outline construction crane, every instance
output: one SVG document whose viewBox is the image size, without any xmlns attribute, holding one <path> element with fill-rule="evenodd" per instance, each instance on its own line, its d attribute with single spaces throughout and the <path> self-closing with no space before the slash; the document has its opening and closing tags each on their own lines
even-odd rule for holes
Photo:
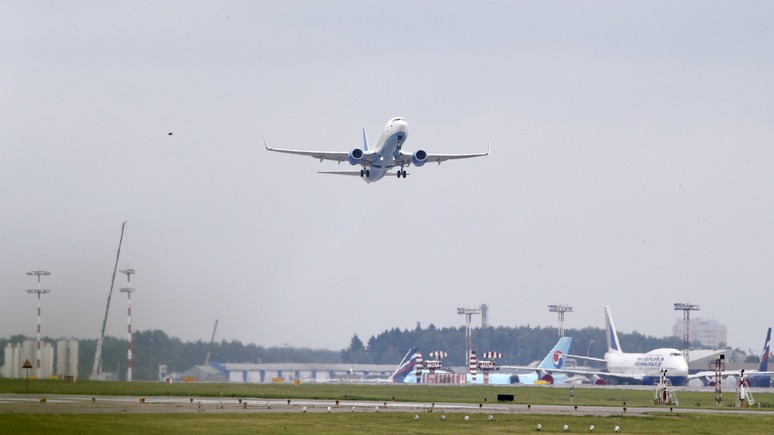
<svg viewBox="0 0 774 435">
<path fill-rule="evenodd" d="M 101 358 L 102 348 L 105 332 L 112 292 L 114 287 L 115 280 L 125 228 L 127 221 L 123 221 L 121 229 L 121 234 L 118 247 L 109 293 L 107 301 L 105 314 L 101 329 L 101 333 L 97 343 L 93 368 L 90 379 L 95 380 L 104 380 L 104 375 L 102 372 L 102 362 Z"/>
<path fill-rule="evenodd" d="M 217 329 L 218 324 L 218 320 L 216 319 L 213 330 L 211 340 L 209 344 L 209 349 L 205 358 L 204 365 L 207 366 L 211 355 L 211 352 L 213 345 Z"/>
</svg>

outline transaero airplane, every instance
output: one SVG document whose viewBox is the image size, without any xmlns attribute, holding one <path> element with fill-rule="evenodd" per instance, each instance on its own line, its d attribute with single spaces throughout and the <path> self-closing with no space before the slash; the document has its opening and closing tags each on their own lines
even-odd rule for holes
<svg viewBox="0 0 774 435">
<path fill-rule="evenodd" d="M 608 368 L 606 372 L 575 370 L 563 370 L 563 372 L 589 376 L 593 383 L 600 385 L 610 382 L 651 385 L 656 381 L 664 370 L 673 385 L 684 385 L 688 378 L 688 366 L 681 351 L 671 348 L 661 348 L 652 350 L 646 353 L 624 353 L 621 348 L 609 306 L 605 306 L 606 332 L 608 349 L 603 359 L 591 358 L 574 355 L 569 355 L 578 358 L 604 362 Z"/>
<path fill-rule="evenodd" d="M 369 148 L 365 129 L 363 129 L 363 148 L 355 148 L 350 151 L 317 151 L 282 149 L 269 147 L 264 138 L 265 148 L 270 151 L 308 156 L 321 160 L 331 160 L 340 163 L 346 161 L 353 166 L 362 166 L 361 170 L 339 171 L 320 171 L 320 173 L 328 174 L 358 176 L 368 183 L 378 181 L 388 174 L 405 179 L 408 174 L 405 169 L 411 165 L 418 167 L 430 162 L 440 163 L 447 160 L 461 159 L 485 156 L 489 155 L 489 150 L 484 153 L 460 154 L 431 154 L 421 149 L 413 153 L 403 151 L 402 147 L 408 136 L 407 121 L 401 117 L 395 117 L 387 123 L 374 149 Z M 388 172 L 394 168 L 398 169 L 393 173 Z"/>
</svg>

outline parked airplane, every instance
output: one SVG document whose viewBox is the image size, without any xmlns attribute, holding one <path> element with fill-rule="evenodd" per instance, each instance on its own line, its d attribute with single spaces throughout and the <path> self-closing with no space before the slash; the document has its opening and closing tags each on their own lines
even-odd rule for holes
<svg viewBox="0 0 774 435">
<path fill-rule="evenodd" d="M 503 373 L 498 370 L 492 371 L 477 370 L 475 376 L 469 369 L 467 373 L 456 373 L 449 369 L 433 369 L 423 368 L 407 375 L 404 379 L 403 383 L 416 383 L 420 380 L 425 383 L 455 383 L 504 385 L 515 384 L 532 384 L 540 380 L 550 383 L 563 383 L 571 379 L 565 374 L 549 374 L 553 370 L 564 367 L 565 356 L 569 351 L 572 338 L 563 336 L 537 367 L 525 367 L 501 366 L 502 369 L 532 370 L 526 373 Z"/>
<path fill-rule="evenodd" d="M 573 355 L 573 357 L 606 363 L 607 371 L 565 370 L 562 372 L 588 376 L 593 383 L 600 385 L 608 383 L 631 383 L 650 385 L 659 380 L 661 374 L 665 369 L 672 385 L 682 385 L 686 382 L 688 374 L 688 366 L 681 351 L 671 348 L 661 348 L 652 350 L 646 353 L 624 353 L 621 348 L 609 306 L 605 306 L 606 332 L 608 349 L 603 359 L 585 357 Z"/>
<path fill-rule="evenodd" d="M 282 149 L 269 147 L 264 138 L 265 148 L 270 151 L 308 156 L 321 160 L 330 160 L 340 162 L 347 161 L 353 166 L 361 166 L 360 171 L 321 171 L 320 173 L 328 174 L 360 176 L 363 180 L 369 183 L 377 181 L 384 177 L 392 168 L 399 168 L 395 173 L 398 178 L 405 178 L 408 174 L 404 168 L 412 164 L 418 168 L 429 162 L 440 163 L 447 160 L 485 156 L 489 154 L 489 150 L 485 153 L 461 154 L 431 154 L 421 149 L 413 153 L 402 151 L 402 147 L 408 136 L 407 121 L 401 117 L 395 117 L 387 123 L 378 141 L 375 149 L 369 149 L 366 132 L 363 128 L 363 149 L 355 148 L 350 151 L 317 151 Z"/>
<path fill-rule="evenodd" d="M 770 351 L 771 328 L 768 329 L 758 368 L 757 370 L 744 370 L 744 376 L 750 387 L 771 387 L 771 375 L 773 372 L 768 370 L 768 362 Z M 715 371 L 702 371 L 694 374 L 689 375 L 689 379 L 700 379 L 706 385 L 714 385 Z M 742 376 L 741 371 L 737 370 L 723 370 L 720 375 L 724 378 L 731 376 L 737 378 Z"/>
<path fill-rule="evenodd" d="M 387 380 L 389 382 L 398 383 L 402 383 L 408 374 L 414 373 L 416 364 L 417 362 L 418 348 L 410 348 L 398 366 L 396 370 Z"/>
</svg>

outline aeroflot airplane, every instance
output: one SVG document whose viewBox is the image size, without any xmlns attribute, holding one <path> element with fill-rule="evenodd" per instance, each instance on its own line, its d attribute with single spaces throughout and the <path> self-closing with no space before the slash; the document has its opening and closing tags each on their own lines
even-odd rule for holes
<svg viewBox="0 0 774 435">
<path fill-rule="evenodd" d="M 564 372 L 589 376 L 593 383 L 600 385 L 610 382 L 651 385 L 658 380 L 661 372 L 667 370 L 667 376 L 673 385 L 683 385 L 687 381 L 688 371 L 688 366 L 680 350 L 669 348 L 661 348 L 652 350 L 646 353 L 624 353 L 621 348 L 609 306 L 605 306 L 606 332 L 608 349 L 603 359 L 583 357 L 573 355 L 573 357 L 605 362 L 607 366 L 607 372 L 564 370 Z"/>
<path fill-rule="evenodd" d="M 768 328 L 764 345 L 761 355 L 758 370 L 743 370 L 746 381 L 752 387 L 771 387 L 771 375 L 773 372 L 768 370 L 768 363 L 770 351 L 771 328 Z M 689 375 L 689 379 L 699 378 L 706 385 L 714 385 L 715 371 L 703 371 Z M 724 378 L 731 376 L 738 378 L 741 376 L 741 371 L 722 370 L 720 375 Z"/>
<path fill-rule="evenodd" d="M 361 166 L 360 171 L 321 171 L 320 173 L 327 174 L 360 176 L 363 180 L 369 183 L 377 181 L 384 177 L 392 168 L 398 168 L 394 174 L 399 178 L 405 178 L 408 174 L 404 168 L 412 165 L 420 167 L 429 162 L 440 163 L 447 160 L 485 156 L 489 154 L 489 150 L 485 153 L 461 154 L 431 154 L 421 149 L 413 153 L 403 151 L 402 147 L 408 136 L 407 121 L 401 117 L 395 117 L 387 123 L 374 149 L 369 148 L 365 129 L 363 129 L 363 149 L 355 148 L 350 151 L 314 151 L 270 148 L 264 139 L 266 149 L 271 151 L 309 156 L 321 160 L 330 160 L 340 162 L 347 161 L 353 166 Z"/>
</svg>

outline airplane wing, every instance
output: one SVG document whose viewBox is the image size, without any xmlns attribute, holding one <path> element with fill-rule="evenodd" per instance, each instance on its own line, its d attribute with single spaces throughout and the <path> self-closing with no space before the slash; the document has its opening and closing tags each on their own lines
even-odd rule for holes
<svg viewBox="0 0 774 435">
<path fill-rule="evenodd" d="M 580 359 L 597 362 L 605 363 L 607 361 L 602 358 L 584 356 L 568 354 L 567 353 L 566 357 Z"/>
<path fill-rule="evenodd" d="M 629 382 L 636 382 L 641 383 L 643 379 L 642 374 L 627 374 L 613 373 L 601 371 L 568 369 L 540 369 L 535 367 L 515 366 L 500 366 L 501 369 L 506 368 L 511 369 L 526 370 L 541 371 L 549 373 L 559 373 L 577 376 L 584 376 L 592 380 L 593 378 L 614 379 L 618 381 Z"/>
<path fill-rule="evenodd" d="M 357 171 L 318 171 L 319 174 L 344 175 L 361 177 L 361 174 L 359 170 Z"/>
<path fill-rule="evenodd" d="M 326 160 L 336 161 L 340 163 L 348 160 L 349 152 L 345 151 L 323 151 L 301 150 L 285 149 L 269 147 L 264 138 L 264 143 L 267 150 L 276 152 L 300 155 L 312 157 L 321 161 Z M 364 154 L 363 160 L 369 163 L 374 154 L 373 152 L 365 151 Z"/>
<path fill-rule="evenodd" d="M 715 371 L 703 371 L 688 375 L 688 379 L 711 379 L 715 377 Z M 758 375 L 769 375 L 774 374 L 774 371 L 765 371 L 749 370 L 745 370 L 745 376 L 748 377 Z M 740 370 L 724 370 L 719 374 L 724 378 L 729 376 L 736 377 L 740 377 Z"/>
<path fill-rule="evenodd" d="M 439 164 L 444 161 L 449 160 L 463 159 L 486 156 L 490 155 L 491 143 L 487 152 L 483 153 L 454 154 L 435 154 L 427 153 L 426 163 L 434 162 Z M 403 164 L 408 166 L 412 161 L 414 154 L 409 152 L 401 151 L 398 160 L 401 160 Z"/>
</svg>

